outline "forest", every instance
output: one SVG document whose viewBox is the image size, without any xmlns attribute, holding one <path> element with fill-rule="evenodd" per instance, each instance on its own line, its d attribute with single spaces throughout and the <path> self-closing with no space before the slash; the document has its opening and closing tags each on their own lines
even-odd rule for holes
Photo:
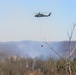
<svg viewBox="0 0 76 75">
<path fill-rule="evenodd" d="M 42 59 L 37 57 L 33 59 L 30 57 L 26 58 L 22 58 L 14 56 L 10 56 L 12 57 L 6 59 L 2 61 L 0 61 L 0 75 L 68 75 L 68 70 L 67 69 L 66 62 L 62 62 L 64 61 L 61 59 L 53 60 L 55 59 L 51 57 L 47 57 L 47 59 L 45 60 Z M 75 58 L 70 61 L 70 62 L 72 73 L 72 75 L 76 75 L 76 58 Z"/>
</svg>

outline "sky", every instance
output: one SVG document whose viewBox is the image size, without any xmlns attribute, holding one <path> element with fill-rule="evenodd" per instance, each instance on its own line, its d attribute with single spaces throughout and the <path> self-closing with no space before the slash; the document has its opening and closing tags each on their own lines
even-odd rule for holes
<svg viewBox="0 0 76 75">
<path fill-rule="evenodd" d="M 72 26 L 76 23 L 76 0 L 0 0 L 0 42 L 11 41 L 19 41 L 23 40 L 40 41 L 44 41 L 44 39 L 45 37 L 47 41 L 63 41 L 68 40 L 68 38 L 67 31 L 70 34 Z M 38 18 L 34 17 L 35 13 L 39 13 L 40 12 L 44 14 L 48 14 L 50 12 L 52 13 L 50 17 L 45 18 L 41 17 L 43 18 Z M 76 40 L 76 30 L 75 28 L 72 40 Z"/>
</svg>

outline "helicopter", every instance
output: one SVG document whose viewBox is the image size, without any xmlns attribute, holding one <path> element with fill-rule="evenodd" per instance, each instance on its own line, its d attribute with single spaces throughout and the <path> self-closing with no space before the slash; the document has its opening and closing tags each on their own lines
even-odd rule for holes
<svg viewBox="0 0 76 75">
<path fill-rule="evenodd" d="M 34 16 L 35 17 L 39 18 L 40 17 L 48 17 L 52 14 L 50 13 L 47 15 L 43 14 L 39 12 L 39 13 Z"/>
</svg>

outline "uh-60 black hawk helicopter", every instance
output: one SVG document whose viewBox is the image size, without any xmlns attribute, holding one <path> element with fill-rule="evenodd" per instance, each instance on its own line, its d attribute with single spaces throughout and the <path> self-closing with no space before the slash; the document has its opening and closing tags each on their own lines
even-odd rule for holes
<svg viewBox="0 0 76 75">
<path fill-rule="evenodd" d="M 34 16 L 35 17 L 39 18 L 40 17 L 48 17 L 52 14 L 50 13 L 47 15 L 43 14 L 39 12 L 39 13 Z"/>
</svg>

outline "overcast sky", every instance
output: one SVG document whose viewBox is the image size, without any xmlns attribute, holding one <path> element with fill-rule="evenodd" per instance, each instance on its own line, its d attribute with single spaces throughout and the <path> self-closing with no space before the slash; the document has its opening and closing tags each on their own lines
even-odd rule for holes
<svg viewBox="0 0 76 75">
<path fill-rule="evenodd" d="M 68 40 L 67 30 L 70 34 L 71 27 L 76 21 L 76 0 L 0 0 L 0 42 L 5 41 L 18 41 L 25 40 L 44 41 L 44 40 L 43 36 L 44 37 L 48 40 L 46 41 L 61 41 Z M 47 13 L 52 12 L 52 15 L 50 17 L 46 18 L 38 18 L 34 17 L 35 14 L 33 13 L 37 13 L 40 12 L 44 14 L 49 14 Z M 76 40 L 76 30 L 75 28 L 74 34 L 72 39 L 75 40 Z"/>
</svg>

